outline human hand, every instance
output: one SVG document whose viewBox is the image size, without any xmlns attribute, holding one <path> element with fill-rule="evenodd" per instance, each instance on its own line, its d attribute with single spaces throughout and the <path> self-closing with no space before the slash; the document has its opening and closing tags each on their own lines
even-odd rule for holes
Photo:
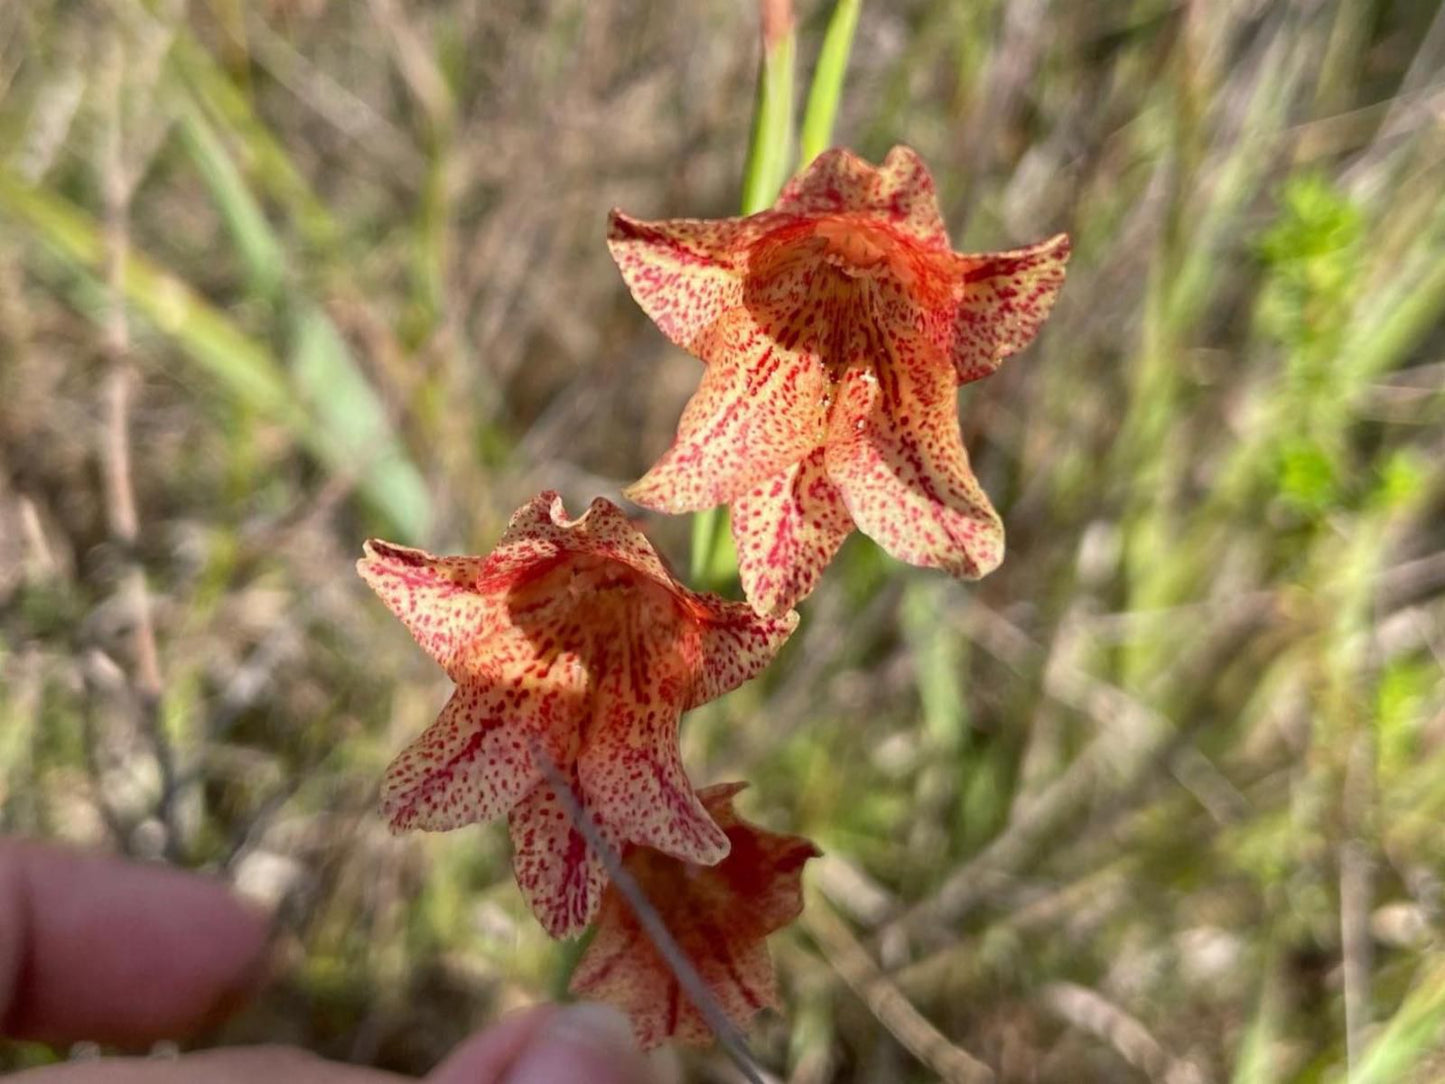
<svg viewBox="0 0 1445 1084">
<path fill-rule="evenodd" d="M 267 922 L 217 883 L 175 870 L 0 840 L 0 1036 L 62 1043 L 87 1040 L 132 1047 L 194 1032 L 218 1021 L 256 992 L 266 977 Z M 624 1018 L 596 1004 L 565 1007 L 544 1006 L 514 1014 L 462 1045 L 426 1079 L 434 1084 L 645 1084 L 658 1081 L 657 1070 L 634 1046 Z M 268 1047 L 211 1051 L 169 1060 L 111 1059 L 32 1070 L 13 1079 L 30 1084 L 174 1084 L 198 1081 L 226 1084 L 401 1084 L 403 1078 L 381 1071 L 329 1063 L 297 1049 Z"/>
</svg>

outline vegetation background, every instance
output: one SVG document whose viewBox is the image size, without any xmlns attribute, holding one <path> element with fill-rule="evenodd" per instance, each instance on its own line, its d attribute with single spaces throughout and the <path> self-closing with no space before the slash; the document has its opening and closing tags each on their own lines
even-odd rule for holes
<svg viewBox="0 0 1445 1084">
<path fill-rule="evenodd" d="M 1076 241 L 1067 288 L 1038 344 L 960 396 L 965 439 L 1010 531 L 1004 568 L 975 586 L 893 564 L 856 536 L 804 609 L 804 626 L 765 677 L 683 721 L 684 754 L 698 782 L 747 778 L 750 817 L 819 840 L 804 921 L 773 941 L 790 1010 L 754 1030 L 756 1053 L 778 1078 L 795 1082 L 978 1080 L 970 1055 L 1005 1082 L 1420 1082 L 1445 1080 L 1445 680 L 1445 14 L 1429 0 L 894 0 L 863 5 L 836 140 L 874 159 L 907 141 L 932 165 L 957 248 L 1000 249 L 1068 229 Z M 666 445 L 698 369 L 650 327 L 628 297 L 602 242 L 611 205 L 645 216 L 732 214 L 737 206 L 759 54 L 756 10 L 735 1 L 0 0 L 0 827 L 215 870 L 279 906 L 292 965 L 264 1001 L 213 1040 L 286 1040 L 354 1061 L 418 1071 L 496 1011 L 563 991 L 574 951 L 548 942 L 518 901 L 500 827 L 391 839 L 373 807 L 382 768 L 443 704 L 447 682 L 350 570 L 366 535 L 485 553 L 516 505 L 558 487 L 574 510 L 636 478 Z M 810 71 L 832 4 L 800 2 L 798 69 Z M 649 518 L 659 545 L 686 568 L 687 523 Z M 687 1055 L 695 1080 L 737 1079 L 719 1055 Z M 0 1046 L 0 1067 L 38 1063 L 54 1052 Z"/>
</svg>

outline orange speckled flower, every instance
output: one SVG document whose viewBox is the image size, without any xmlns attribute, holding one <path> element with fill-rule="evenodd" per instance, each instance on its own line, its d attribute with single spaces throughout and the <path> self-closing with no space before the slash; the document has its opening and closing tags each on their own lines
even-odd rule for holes
<svg viewBox="0 0 1445 1084">
<path fill-rule="evenodd" d="M 728 840 L 694 793 L 680 760 L 676 734 L 680 713 L 735 688 L 765 667 L 796 624 L 797 614 L 761 619 L 746 605 L 687 590 L 667 570 L 652 547 L 614 504 L 600 498 L 578 519 L 569 521 L 560 497 L 546 491 L 518 511 L 490 557 L 440 557 L 373 539 L 357 570 L 458 686 L 437 720 L 387 769 L 381 805 L 394 830 L 445 830 L 508 813 L 518 882 L 542 924 L 555 937 L 576 933 L 593 918 L 605 876 L 532 754 L 541 749 L 571 783 L 576 800 L 611 844 L 638 843 L 702 864 L 716 863 L 728 853 Z"/>
<path fill-rule="evenodd" d="M 989 374 L 1034 338 L 1062 284 L 1070 240 L 1062 234 L 1029 248 L 974 256 L 952 252 L 926 167 L 912 150 L 897 146 L 877 168 L 843 149 L 826 152 L 787 186 L 771 210 L 739 219 L 641 222 L 614 211 L 608 236 L 612 253 L 635 299 L 670 339 L 708 363 L 699 388 L 683 412 L 675 445 L 626 494 L 641 504 L 675 514 L 730 503 L 743 587 L 759 613 L 781 613 L 808 594 L 848 533 L 856 526 L 901 560 L 974 579 L 994 569 L 1003 556 L 1002 523 L 970 470 L 956 412 L 956 387 Z"/>
<path fill-rule="evenodd" d="M 820 853 L 804 838 L 765 831 L 739 818 L 732 808 L 732 799 L 746 784 L 729 782 L 698 792 L 704 806 L 725 832 L 732 846 L 727 857 L 715 866 L 699 868 L 645 847 L 628 847 L 622 860 L 728 1017 L 742 1028 L 760 1008 L 779 1008 L 774 971 L 764 939 L 793 921 L 802 911 L 801 873 L 804 862 Z M 570 989 L 578 995 L 610 1002 L 629 1014 L 640 1045 L 647 1049 L 667 1040 L 701 1044 L 711 1041 L 712 1034 L 617 889 L 610 885 L 605 892 L 594 938 L 576 967 Z"/>
</svg>

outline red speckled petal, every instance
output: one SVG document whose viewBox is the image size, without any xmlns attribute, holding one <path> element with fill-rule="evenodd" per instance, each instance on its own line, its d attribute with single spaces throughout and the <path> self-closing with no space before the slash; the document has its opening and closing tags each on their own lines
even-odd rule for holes
<svg viewBox="0 0 1445 1084">
<path fill-rule="evenodd" d="M 459 682 L 475 674 L 476 664 L 494 672 L 511 659 L 515 649 L 483 642 L 512 630 L 515 594 L 529 582 L 570 559 L 582 555 L 618 562 L 663 584 L 677 585 L 651 545 L 616 505 L 599 497 L 578 520 L 569 519 L 560 495 L 547 490 L 517 511 L 490 557 L 438 557 L 424 551 L 377 540 L 368 541 L 357 571 L 410 630 L 419 644 Z"/>
<path fill-rule="evenodd" d="M 451 674 L 459 658 L 473 643 L 509 626 L 503 593 L 485 591 L 479 588 L 485 562 L 479 557 L 437 557 L 420 550 L 372 539 L 365 544 L 363 557 L 356 565 L 360 575 L 410 631 L 420 646 Z"/>
<path fill-rule="evenodd" d="M 945 360 L 896 352 L 877 377 L 869 369 L 851 368 L 839 386 L 825 460 L 828 474 L 840 490 L 855 524 L 895 558 L 916 565 L 941 568 L 963 578 L 978 578 L 993 570 L 1003 557 L 1003 530 L 1001 521 L 972 474 L 960 434 L 955 401 L 955 376 Z"/>
<path fill-rule="evenodd" d="M 585 745 L 579 761 L 579 782 L 596 812 L 630 842 L 644 845 L 709 866 L 727 854 L 727 839 L 703 809 L 683 769 L 678 748 L 678 721 L 691 685 L 689 667 L 677 647 L 674 630 L 646 620 L 646 615 L 637 614 L 638 619 L 612 643 L 607 665 L 598 678 Z"/>
<path fill-rule="evenodd" d="M 798 624 L 799 615 L 792 610 L 775 616 L 758 615 L 748 603 L 727 601 L 714 594 L 695 594 L 691 596 L 695 620 L 679 641 L 678 646 L 692 675 L 692 689 L 684 704 L 685 709 L 697 707 L 721 696 L 756 676 L 767 667 Z"/>
<path fill-rule="evenodd" d="M 606 880 L 604 866 L 558 800 L 550 782 L 544 779 L 513 807 L 508 821 L 514 849 L 513 866 L 518 885 L 542 927 L 554 938 L 572 937 L 583 931 L 597 913 Z M 575 802 L 592 821 L 606 844 L 616 847 L 617 832 L 597 815 L 578 783 L 575 766 L 563 773 L 572 787 Z"/>
<path fill-rule="evenodd" d="M 784 188 L 773 210 L 798 215 L 817 215 L 858 212 L 874 215 L 895 229 L 932 248 L 948 249 L 948 236 L 938 208 L 934 183 L 921 158 L 911 148 L 896 145 L 878 168 L 845 149 L 835 148 L 822 153 Z"/>
<path fill-rule="evenodd" d="M 969 382 L 994 372 L 1004 358 L 1026 347 L 1033 340 L 1051 309 L 1065 280 L 1065 265 L 1070 252 L 1070 238 L 1064 233 L 1038 244 L 1014 251 L 958 257 L 962 293 L 953 327 L 953 358 L 960 382 Z"/>
<path fill-rule="evenodd" d="M 540 574 L 573 557 L 583 556 L 618 562 L 661 584 L 676 586 L 676 581 L 647 539 L 618 506 L 603 498 L 594 499 L 581 517 L 569 519 L 562 498 L 549 490 L 536 497 L 514 515 L 492 555 L 488 558 L 486 569 L 489 580 L 515 582 L 520 577 Z"/>
<path fill-rule="evenodd" d="M 629 848 L 623 861 L 725 1013 L 741 1028 L 762 1008 L 779 1006 L 774 971 L 765 945 L 765 937 L 795 920 L 802 910 L 801 874 L 804 863 L 819 852 L 806 839 L 765 831 L 735 816 L 731 800 L 742 784 L 726 784 L 705 789 L 698 796 L 731 841 L 729 856 L 713 867 L 692 866 L 644 847 Z M 576 995 L 608 1001 L 629 1014 L 640 1045 L 647 1049 L 669 1040 L 698 1044 L 710 1042 L 711 1033 L 614 887 L 605 892 L 594 939 L 578 963 L 570 988 Z"/>
<path fill-rule="evenodd" d="M 554 752 L 565 747 L 569 734 L 575 733 L 585 702 L 579 683 L 531 687 L 510 684 L 458 686 L 435 722 L 391 763 L 382 786 L 381 808 L 393 831 L 420 830 L 443 831 L 494 818 L 508 811 L 541 777 L 530 752 L 533 741 Z"/>
<path fill-rule="evenodd" d="M 755 611 L 765 614 L 782 613 L 812 592 L 823 572 L 854 526 L 840 493 L 828 477 L 824 465 L 825 450 L 821 445 L 796 465 L 755 487 L 731 506 L 732 525 L 742 586 Z"/>
<path fill-rule="evenodd" d="M 711 220 L 681 219 L 650 222 L 639 221 L 614 209 L 609 222 L 608 243 L 612 255 L 635 300 L 670 340 L 693 353 L 696 340 L 710 329 L 719 316 L 740 303 L 748 246 L 777 219 L 770 212 L 743 218 Z"/>
<path fill-rule="evenodd" d="M 699 792 L 700 799 L 733 845 L 729 855 L 736 860 L 718 871 L 716 877 L 728 886 L 736 899 L 747 901 L 747 915 L 739 914 L 734 924 L 737 933 L 769 934 L 792 923 L 802 912 L 801 879 L 802 869 L 807 860 L 822 855 L 817 847 L 807 838 L 764 830 L 742 818 L 733 807 L 733 799 L 749 785 L 740 781 L 711 785 Z"/>
<path fill-rule="evenodd" d="M 683 412 L 676 441 L 643 478 L 624 491 L 631 501 L 668 513 L 695 511 L 727 502 L 803 456 L 821 440 L 826 382 L 823 368 L 813 355 L 788 350 L 761 333 L 746 307 L 731 310 L 705 338 L 705 355 L 710 361 L 698 389 Z"/>
</svg>

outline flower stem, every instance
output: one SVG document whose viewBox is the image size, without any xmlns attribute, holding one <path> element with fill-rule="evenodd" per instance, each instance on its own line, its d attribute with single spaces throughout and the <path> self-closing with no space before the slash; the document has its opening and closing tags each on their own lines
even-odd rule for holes
<svg viewBox="0 0 1445 1084">
<path fill-rule="evenodd" d="M 790 0 L 761 0 L 763 54 L 756 91 L 751 141 L 743 179 L 742 214 L 751 214 L 769 208 L 791 172 L 791 159 L 794 146 L 794 109 L 796 36 Z"/>
<path fill-rule="evenodd" d="M 843 88 L 850 54 L 861 7 L 861 0 L 838 0 L 826 31 L 807 99 L 802 122 L 800 148 L 800 166 L 805 166 L 831 145 L 834 125 Z"/>
<path fill-rule="evenodd" d="M 789 174 L 794 142 L 794 103 L 796 36 L 790 0 L 760 0 L 763 52 L 755 98 L 751 141 L 743 178 L 742 213 L 751 214 L 771 206 Z M 733 579 L 737 572 L 736 557 L 729 545 L 729 515 L 723 506 L 699 512 L 693 519 L 690 573 L 693 584 L 702 589 L 717 589 Z"/>
</svg>

